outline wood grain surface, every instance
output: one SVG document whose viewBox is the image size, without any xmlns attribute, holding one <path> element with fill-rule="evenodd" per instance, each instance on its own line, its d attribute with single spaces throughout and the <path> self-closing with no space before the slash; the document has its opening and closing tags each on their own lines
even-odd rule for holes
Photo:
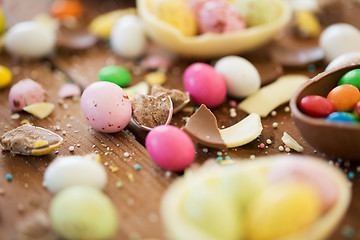
<svg viewBox="0 0 360 240">
<path fill-rule="evenodd" d="M 0 64 L 10 68 L 14 76 L 10 86 L 0 90 L 0 134 L 19 126 L 21 121 L 25 119 L 34 125 L 43 127 L 62 135 L 64 142 L 58 151 L 41 157 L 12 155 L 8 152 L 0 152 L 0 240 L 17 239 L 19 226 L 26 217 L 37 211 L 42 210 L 46 212 L 53 195 L 42 186 L 43 174 L 47 166 L 58 156 L 97 153 L 101 155 L 102 163 L 108 171 L 108 182 L 104 191 L 115 204 L 119 218 L 119 231 L 114 239 L 165 239 L 159 212 L 159 206 L 162 195 L 172 181 L 181 175 L 181 173 L 169 173 L 160 168 L 152 161 L 143 144 L 147 132 L 131 127 L 114 134 L 106 134 L 95 131 L 85 122 L 80 109 L 80 100 L 72 99 L 59 100 L 56 93 L 64 83 L 63 74 L 83 89 L 91 83 L 98 80 L 97 74 L 99 69 L 110 64 L 119 64 L 129 69 L 133 76 L 132 85 L 143 80 L 148 71 L 143 70 L 139 72 L 138 62 L 119 58 L 110 51 L 105 43 L 99 43 L 93 48 L 82 51 L 57 51 L 50 59 L 35 61 L 20 61 L 12 58 L 2 52 L 0 56 Z M 233 159 L 241 158 L 249 159 L 251 155 L 259 156 L 289 153 L 281 152 L 277 149 L 282 143 L 281 138 L 285 130 L 306 149 L 300 154 L 317 156 L 338 165 L 346 173 L 353 172 L 356 176 L 351 179 L 353 195 L 349 210 L 329 240 L 360 239 L 360 223 L 358 219 L 360 214 L 360 181 L 357 161 L 350 162 L 345 160 L 331 159 L 316 151 L 303 140 L 292 120 L 291 113 L 285 110 L 287 103 L 275 109 L 278 114 L 261 119 L 264 129 L 260 137 L 247 145 L 221 152 L 222 156 L 229 156 Z M 47 119 L 41 120 L 21 111 L 19 119 L 14 119 L 8 103 L 8 95 L 10 87 L 23 78 L 31 78 L 41 84 L 46 91 L 46 101 L 56 104 L 55 110 Z M 311 71 L 306 68 L 284 68 L 269 59 L 268 51 L 269 45 L 245 56 L 258 67 L 264 84 L 269 83 L 281 74 L 298 73 L 313 77 L 327 66 L 322 62 L 312 66 Z M 194 61 L 177 58 L 166 74 L 167 80 L 164 87 L 182 89 L 182 74 L 185 68 Z M 213 109 L 220 128 L 232 125 L 245 117 L 245 113 L 238 109 L 236 117 L 230 117 L 231 101 L 240 101 L 228 98 L 220 107 Z M 134 6 L 134 1 L 90 1 L 87 7 L 88 18 L 115 8 Z M 207 159 L 219 156 L 218 150 L 196 145 L 197 156 L 194 165 L 200 165 Z M 185 124 L 185 119 L 193 112 L 181 111 L 173 117 L 171 124 L 181 127 Z M 272 143 L 263 149 L 259 148 L 259 143 L 265 143 L 266 139 L 271 139 Z M 9 173 L 14 178 L 8 182 L 4 176 Z M 141 164 L 141 169 L 136 171 L 133 164 Z M 272 127 L 273 122 L 280 123 L 276 129 Z M 111 167 L 118 167 L 118 171 L 112 172 Z M 72 153 L 69 149 L 70 145 L 76 148 Z M 117 187 L 118 182 L 122 182 L 122 188 Z M 197 107 L 192 101 L 188 106 Z M 130 153 L 129 157 L 124 156 L 125 152 Z M 291 154 L 299 154 L 291 150 Z"/>
</svg>

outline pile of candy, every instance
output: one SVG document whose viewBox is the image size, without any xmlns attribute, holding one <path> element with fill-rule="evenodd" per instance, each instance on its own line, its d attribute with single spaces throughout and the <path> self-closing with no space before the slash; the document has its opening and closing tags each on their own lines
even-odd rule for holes
<svg viewBox="0 0 360 240">
<path fill-rule="evenodd" d="M 273 21 L 278 16 L 279 10 L 271 2 L 266 0 L 254 1 L 245 1 L 213 0 L 189 0 L 185 1 L 181 0 L 166 0 L 164 1 L 149 1 L 149 7 L 151 12 L 160 19 L 178 29 L 183 35 L 188 37 L 206 33 L 218 33 L 231 32 L 245 29 L 247 27 L 259 25 Z"/>
<path fill-rule="evenodd" d="M 313 117 L 318 118 L 326 118 L 327 121 L 336 122 L 340 122 L 354 124 L 359 122 L 360 106 L 360 94 L 359 90 L 360 86 L 360 69 L 355 69 L 344 74 L 338 82 L 336 87 L 332 89 L 329 93 L 326 98 L 321 96 L 315 95 L 311 95 L 303 97 L 300 101 L 299 106 L 302 111 L 306 114 Z"/>
</svg>

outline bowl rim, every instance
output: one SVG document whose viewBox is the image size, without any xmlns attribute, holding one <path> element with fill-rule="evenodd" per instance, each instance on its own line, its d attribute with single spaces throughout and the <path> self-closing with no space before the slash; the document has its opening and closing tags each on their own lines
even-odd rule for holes
<svg viewBox="0 0 360 240">
<path fill-rule="evenodd" d="M 182 177 L 173 182 L 172 184 L 164 194 L 161 200 L 160 210 L 162 221 L 166 234 L 169 238 L 178 240 L 182 239 L 177 236 L 179 231 L 174 228 L 174 222 L 181 223 L 182 230 L 191 230 L 193 234 L 196 234 L 196 239 L 209 240 L 221 240 L 216 237 L 211 236 L 205 232 L 185 221 L 182 215 L 179 215 L 179 209 L 178 207 L 182 200 L 181 196 L 188 191 L 188 188 L 195 182 L 210 178 L 218 177 L 222 167 L 227 167 L 213 164 L 198 169 L 194 172 L 190 170 Z M 348 180 L 345 174 L 337 168 L 328 164 L 324 159 L 313 156 L 302 156 L 302 160 L 311 162 L 311 163 L 320 167 L 331 176 L 334 184 L 339 187 L 338 198 L 336 204 L 328 211 L 324 213 L 311 225 L 295 233 L 281 237 L 277 240 L 295 240 L 312 239 L 324 239 L 334 232 L 335 227 L 339 225 L 340 222 L 347 210 L 351 201 L 352 188 L 343 186 L 348 186 Z M 291 157 L 293 161 L 297 161 L 296 156 L 284 156 L 279 154 L 268 156 L 263 156 L 254 161 L 248 161 L 244 159 L 228 164 L 234 168 L 239 166 L 242 171 L 247 171 L 265 169 L 273 165 L 275 161 L 288 161 Z"/>
<path fill-rule="evenodd" d="M 360 63 L 353 63 L 348 65 L 342 66 L 332 69 L 326 70 L 320 73 L 309 80 L 299 87 L 297 91 L 295 92 L 290 100 L 290 107 L 292 115 L 299 121 L 306 123 L 307 125 L 311 125 L 321 127 L 340 127 L 343 129 L 351 131 L 359 130 L 360 129 L 359 125 L 354 124 L 350 124 L 338 122 L 330 122 L 325 120 L 325 118 L 315 118 L 307 115 L 300 110 L 298 106 L 298 102 L 300 101 L 299 97 L 304 90 L 308 88 L 312 84 L 322 80 L 323 78 L 336 72 L 344 70 L 348 68 L 360 68 Z"/>
<path fill-rule="evenodd" d="M 146 5 L 148 0 L 136 0 L 136 4 L 141 17 L 142 14 L 145 18 L 150 20 L 155 23 L 163 29 L 165 29 L 177 38 L 178 40 L 184 44 L 189 44 L 199 42 L 218 40 L 222 39 L 235 38 L 240 38 L 258 34 L 260 32 L 268 31 L 280 28 L 285 25 L 289 22 L 292 16 L 292 9 L 286 1 L 282 0 L 271 0 L 281 9 L 281 13 L 276 20 L 268 23 L 250 27 L 248 27 L 243 30 L 218 34 L 216 33 L 206 33 L 189 37 L 184 35 L 178 30 L 174 27 L 164 22 L 159 19 L 152 13 L 148 9 Z"/>
</svg>

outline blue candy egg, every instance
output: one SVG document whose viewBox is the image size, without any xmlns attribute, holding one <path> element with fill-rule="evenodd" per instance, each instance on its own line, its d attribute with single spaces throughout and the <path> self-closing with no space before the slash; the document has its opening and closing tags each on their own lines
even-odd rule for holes
<svg viewBox="0 0 360 240">
<path fill-rule="evenodd" d="M 346 112 L 332 112 L 326 119 L 326 121 L 334 122 L 338 122 L 351 124 L 355 124 L 355 123 L 359 122 L 359 118 L 354 115 L 354 114 Z"/>
</svg>

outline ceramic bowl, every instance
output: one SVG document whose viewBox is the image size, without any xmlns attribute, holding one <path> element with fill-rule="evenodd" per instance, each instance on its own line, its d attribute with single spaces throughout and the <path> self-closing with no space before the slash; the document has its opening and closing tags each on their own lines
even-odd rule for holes
<svg viewBox="0 0 360 240">
<path fill-rule="evenodd" d="M 334 88 L 341 77 L 347 72 L 354 69 L 360 68 L 360 64 L 354 64 L 323 72 L 313 78 L 300 87 L 294 94 L 290 102 L 290 106 L 293 119 L 302 136 L 311 146 L 330 157 L 343 158 L 353 160 L 360 160 L 360 153 L 359 149 L 360 137 L 360 126 L 341 123 L 328 122 L 324 119 L 314 118 L 303 113 L 299 108 L 299 102 L 304 96 L 311 95 L 318 95 L 326 97 L 330 91 Z"/>
<path fill-rule="evenodd" d="M 248 28 L 244 30 L 230 33 L 216 34 L 208 33 L 191 37 L 184 36 L 174 27 L 162 21 L 150 12 L 147 6 L 148 0 L 137 0 L 137 5 L 138 13 L 143 20 L 148 36 L 155 42 L 170 51 L 186 57 L 203 59 L 207 59 L 235 54 L 239 54 L 256 49 L 272 40 L 277 34 L 281 30 L 289 23 L 292 15 L 292 10 L 285 0 L 271 0 L 280 8 L 280 14 L 276 20 L 269 23 Z"/>
<path fill-rule="evenodd" d="M 162 218 L 168 239 L 185 240 L 189 239 L 206 240 L 220 240 L 218 237 L 211 235 L 187 220 L 183 215 L 181 208 L 184 198 L 188 194 L 190 187 L 200 182 L 213 182 L 217 180 L 215 176 L 221 176 L 221 171 L 228 171 L 220 168 L 228 167 L 219 165 L 214 161 L 205 163 L 205 165 L 195 171 L 188 171 L 183 177 L 176 180 L 168 189 L 162 198 L 161 209 Z M 322 169 L 323 173 L 328 176 L 339 191 L 336 203 L 326 212 L 310 225 L 298 232 L 280 238 L 277 240 L 298 240 L 311 239 L 322 240 L 327 238 L 333 231 L 341 220 L 348 208 L 351 198 L 351 189 L 347 178 L 338 168 L 331 166 L 325 161 L 312 157 L 306 157 L 300 156 L 300 160 L 307 162 L 318 169 Z M 282 155 L 274 155 L 270 157 L 260 157 L 253 161 L 241 160 L 235 160 L 229 168 L 234 169 L 238 168 L 242 171 L 250 172 L 257 171 L 265 173 L 271 166 L 279 161 L 283 161 L 287 162 L 291 160 L 298 161 L 297 157 L 289 156 L 285 157 Z"/>
</svg>

